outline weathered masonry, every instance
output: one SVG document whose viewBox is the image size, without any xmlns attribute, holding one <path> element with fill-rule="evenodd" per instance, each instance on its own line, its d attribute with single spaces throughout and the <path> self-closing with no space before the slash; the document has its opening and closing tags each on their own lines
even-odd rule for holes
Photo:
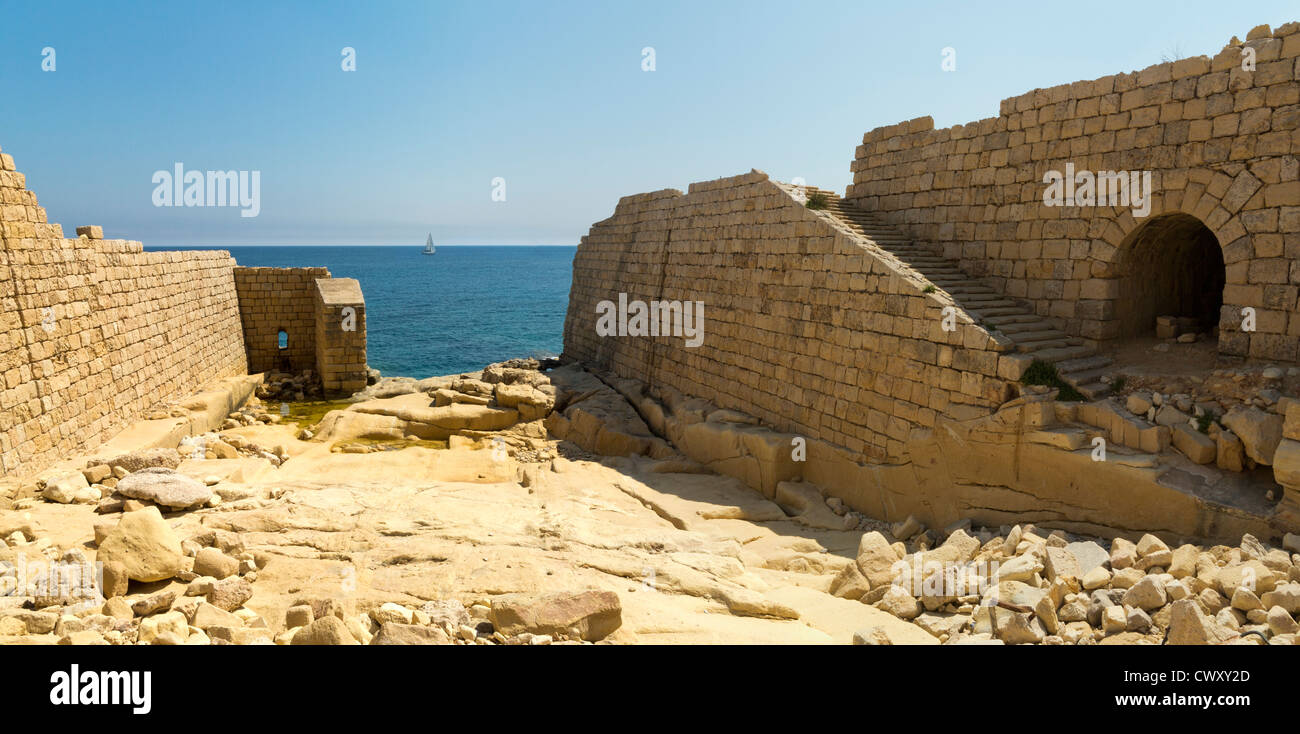
<svg viewBox="0 0 1300 734">
<path fill-rule="evenodd" d="M 633 399 L 646 423 L 690 457 L 771 493 L 780 480 L 808 480 L 871 516 L 898 520 L 910 513 L 939 526 L 965 516 L 993 523 L 1022 519 L 1097 531 L 1159 527 L 1173 535 L 1208 537 L 1300 527 L 1300 402 L 1292 396 L 1232 418 L 1262 428 L 1247 438 L 1260 467 L 1273 467 L 1274 492 L 1244 490 L 1242 476 L 1215 470 L 1215 441 L 1187 423 L 1157 423 L 1107 399 L 1118 347 L 1134 339 L 1177 336 L 1179 329 L 1216 342 L 1219 353 L 1257 363 L 1295 365 L 1300 353 L 1300 23 L 1258 28 L 1215 55 L 1160 64 L 1141 71 L 1035 91 L 1002 102 L 1000 116 L 939 131 L 928 117 L 867 132 L 852 162 L 853 181 L 844 195 L 778 183 L 759 172 L 622 198 L 610 218 L 594 224 L 577 249 L 565 335 L 565 357 L 585 363 Z M 704 343 L 692 349 L 679 337 L 600 336 L 596 330 L 598 302 L 627 300 L 704 302 Z M 1020 382 L 1035 363 L 1045 363 L 1086 402 L 1057 402 Z M 1069 172 L 1071 199 L 1052 200 L 1048 188 Z M 1088 456 L 1099 437 L 1117 453 L 1100 463 Z M 790 442 L 809 440 L 807 461 L 790 461 Z"/>
<path fill-rule="evenodd" d="M 280 371 L 294 373 L 312 370 L 320 375 L 326 392 L 350 394 L 364 387 L 367 380 L 365 307 L 359 284 L 352 278 L 334 279 L 326 268 L 235 267 L 234 275 L 250 372 Z"/>
<path fill-rule="evenodd" d="M 1155 316 L 1172 313 L 1218 327 L 1222 353 L 1293 362 L 1300 358 L 1300 88 L 1300 26 L 1292 22 L 1269 34 L 1267 26 L 1254 30 L 1244 44 L 1230 44 L 1214 57 L 1187 58 L 1135 72 L 1037 90 L 1002 102 L 999 116 L 937 131 L 929 117 L 867 132 L 856 152 L 846 199 L 899 227 L 917 242 L 933 245 L 966 272 L 987 279 L 1008 296 L 1023 300 L 1068 333 L 1100 344 L 1155 329 Z M 1135 216 L 1132 206 L 1043 206 L 1045 173 L 1067 167 L 1090 171 L 1150 171 L 1153 189 L 1148 216 Z M 1241 330 L 1245 307 L 1257 309 L 1256 330 Z"/>
<path fill-rule="evenodd" d="M 304 361 L 291 361 L 292 368 L 317 369 L 336 392 L 348 391 L 365 382 L 364 302 L 355 280 L 332 286 L 327 270 L 315 269 L 309 287 L 273 307 L 284 307 L 284 320 L 268 308 L 270 302 L 246 297 L 240 286 L 246 278 L 227 251 L 145 252 L 140 242 L 104 239 L 100 227 L 79 227 L 77 238 L 65 238 L 61 226 L 50 222 L 9 155 L 0 153 L 0 476 L 36 472 L 80 447 L 98 445 L 127 423 L 142 418 L 151 408 L 191 394 L 213 380 L 279 367 L 264 358 L 260 330 L 246 352 L 245 324 L 284 323 L 298 335 L 293 344 L 328 345 Z M 354 309 L 356 330 L 340 335 L 319 325 L 343 322 L 342 308 Z"/>
</svg>

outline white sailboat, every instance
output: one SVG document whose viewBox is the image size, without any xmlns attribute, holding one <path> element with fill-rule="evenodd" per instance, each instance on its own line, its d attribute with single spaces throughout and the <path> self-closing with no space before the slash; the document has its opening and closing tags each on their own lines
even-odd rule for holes
<svg viewBox="0 0 1300 734">
<path fill-rule="evenodd" d="M 436 249 L 434 246 L 432 238 L 431 233 L 430 233 L 427 238 L 426 244 L 422 254 L 428 255 L 432 255 L 436 253 Z"/>
</svg>

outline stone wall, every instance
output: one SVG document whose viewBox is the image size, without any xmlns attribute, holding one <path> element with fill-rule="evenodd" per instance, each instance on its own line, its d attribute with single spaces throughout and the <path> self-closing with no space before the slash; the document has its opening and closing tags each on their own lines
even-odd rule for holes
<svg viewBox="0 0 1300 734">
<path fill-rule="evenodd" d="M 234 268 L 234 278 L 239 298 L 240 312 L 250 374 L 278 370 L 294 373 L 316 369 L 316 279 L 331 277 L 328 269 L 319 267 L 299 268 L 241 267 Z M 287 347 L 281 350 L 279 336 L 282 330 L 287 336 Z"/>
<path fill-rule="evenodd" d="M 252 373 L 274 371 L 293 373 L 312 371 L 319 375 L 327 394 L 350 394 L 365 387 L 367 378 L 365 308 L 359 282 L 351 278 L 333 279 L 326 268 L 312 267 L 294 268 L 240 267 L 233 269 L 239 298 L 240 314 L 248 357 L 248 370 Z M 287 336 L 285 348 L 280 347 L 280 332 Z"/>
<path fill-rule="evenodd" d="M 1172 256 L 1156 259 L 1156 270 L 1128 257 L 1146 227 L 1180 213 L 1207 225 L 1222 249 L 1226 282 L 1218 326 L 1222 353 L 1294 362 L 1300 355 L 1300 163 L 1300 24 L 1289 23 L 1272 32 L 1265 26 L 1252 30 L 1245 44 L 1231 43 L 1214 57 L 1187 58 L 1133 72 L 1037 90 L 1003 101 L 998 116 L 937 131 L 929 117 L 869 131 L 857 150 L 846 198 L 904 228 L 913 237 L 941 248 L 968 273 L 988 278 L 1011 297 L 1023 299 L 1070 333 L 1101 343 L 1147 329 L 1152 303 L 1142 313 L 1124 312 L 1124 294 L 1145 282 L 1146 291 L 1158 287 L 1161 270 L 1184 272 Z M 1148 216 L 1135 216 L 1132 206 L 1045 206 L 1045 173 L 1064 172 L 1068 163 L 1080 171 L 1151 171 L 1154 192 Z M 1257 309 L 1257 330 L 1242 332 L 1242 307 Z M 1254 50 L 1255 69 L 1243 70 L 1243 46 Z"/>
<path fill-rule="evenodd" d="M 623 197 L 611 218 L 595 224 L 576 251 L 564 342 L 565 357 L 682 392 L 752 416 L 775 429 L 845 447 L 852 455 L 875 461 L 901 461 L 905 455 L 905 443 L 913 430 L 933 427 L 940 416 L 964 418 L 986 415 L 1011 396 L 1011 387 L 998 370 L 1006 368 L 1004 346 L 962 314 L 960 329 L 944 331 L 942 309 L 951 302 L 931 291 L 907 267 L 793 198 L 790 189 L 755 173 L 691 185 L 687 194 L 672 190 Z M 598 302 L 619 300 L 621 293 L 630 301 L 702 301 L 705 307 L 702 344 L 690 348 L 682 336 L 599 336 L 596 330 Z"/>
<path fill-rule="evenodd" d="M 244 373 L 245 360 L 232 267 L 235 263 L 227 252 L 143 252 L 140 242 L 102 239 L 100 227 L 79 228 L 79 238 L 64 238 L 61 226 L 50 223 L 9 156 L 0 154 L 0 475 L 34 472 L 75 449 L 98 444 L 131 419 L 137 419 L 152 406 L 187 394 L 212 379 Z"/>
<path fill-rule="evenodd" d="M 331 279 L 325 278 L 315 280 L 314 301 L 316 368 L 321 378 L 324 390 L 331 394 L 351 394 L 364 388 L 367 384 L 365 304 L 358 281 L 350 278 Z"/>
</svg>

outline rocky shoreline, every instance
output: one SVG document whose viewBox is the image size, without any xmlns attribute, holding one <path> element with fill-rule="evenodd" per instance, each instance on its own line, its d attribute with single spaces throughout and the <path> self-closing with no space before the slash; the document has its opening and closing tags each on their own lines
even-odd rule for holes
<svg viewBox="0 0 1300 734">
<path fill-rule="evenodd" d="M 109 456 L 88 456 L 0 492 L 0 644 L 566 644 L 709 641 L 887 644 L 1296 644 L 1300 610 L 1300 537 L 1287 534 L 1278 548 L 1245 534 L 1237 546 L 1166 542 L 1153 534 L 1108 540 L 1025 524 L 986 529 L 966 521 L 929 529 L 913 516 L 893 525 L 872 519 L 803 482 L 776 481 L 769 497 L 687 458 L 643 421 L 627 394 L 579 366 L 511 360 L 474 373 L 426 379 L 382 378 L 307 426 L 274 403 L 312 397 L 311 376 L 270 375 L 252 400 L 226 416 L 219 430 L 186 437 L 177 448 L 146 448 Z M 161 405 L 154 420 L 178 416 L 185 408 Z"/>
</svg>

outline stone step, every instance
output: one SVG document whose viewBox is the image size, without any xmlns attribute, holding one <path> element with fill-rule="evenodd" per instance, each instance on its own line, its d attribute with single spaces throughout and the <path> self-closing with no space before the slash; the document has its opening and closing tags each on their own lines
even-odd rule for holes
<svg viewBox="0 0 1300 734">
<path fill-rule="evenodd" d="M 985 319 L 989 317 L 1025 313 L 1024 308 L 1019 306 L 994 308 L 985 308 L 982 306 L 978 309 L 968 309 L 972 316 L 982 319 Z"/>
<path fill-rule="evenodd" d="M 1114 363 L 1113 358 L 1107 355 L 1096 355 L 1080 359 L 1063 361 L 1057 364 L 1058 373 L 1071 374 L 1089 372 L 1101 372 L 1100 368 L 1106 367 Z"/>
<path fill-rule="evenodd" d="M 1088 356 L 1094 353 L 1092 348 L 1082 345 L 1057 348 L 1052 348 L 1029 352 L 1030 356 L 1044 361 L 1053 363 L 1068 359 L 1073 359 Z"/>
<path fill-rule="evenodd" d="M 1069 344 L 1070 336 L 1058 330 L 1049 328 L 1037 328 L 1046 325 L 1042 324 L 1026 323 L 1028 324 L 1009 325 L 1001 330 L 1018 343 L 1026 344 L 1047 341 L 1061 341 Z"/>
<path fill-rule="evenodd" d="M 1103 367 L 1066 373 L 1061 371 L 1061 363 L 1057 363 L 1058 372 L 1064 380 L 1072 384 L 1085 383 L 1096 383 L 1101 384 L 1101 378 L 1112 370 L 1108 367 Z"/>
<path fill-rule="evenodd" d="M 1037 316 L 1027 313 L 1016 313 L 985 318 L 989 323 L 1000 326 L 1011 324 L 1016 324 L 1037 323 L 1041 321 Z"/>
<path fill-rule="evenodd" d="M 1110 386 L 1099 382 L 1095 382 L 1073 386 L 1089 400 L 1096 400 L 1106 396 L 1111 392 Z"/>
<path fill-rule="evenodd" d="M 1063 339 L 1055 340 L 1039 340 L 1031 342 L 1021 342 L 1012 335 L 1012 339 L 1016 342 L 1016 351 L 1022 353 L 1033 353 L 1048 350 L 1069 348 L 1071 346 L 1068 341 Z"/>
<path fill-rule="evenodd" d="M 963 298 L 968 298 L 985 295 L 994 296 L 1000 295 L 991 288 L 984 286 L 954 286 L 943 289 L 953 296 L 959 296 Z"/>
<path fill-rule="evenodd" d="M 989 315 L 1001 315 L 991 313 L 992 310 L 1010 309 L 1014 309 L 1018 311 L 1025 311 L 1024 307 L 1013 301 L 1004 298 L 1000 298 L 996 300 L 980 302 L 974 309 Z"/>
</svg>

